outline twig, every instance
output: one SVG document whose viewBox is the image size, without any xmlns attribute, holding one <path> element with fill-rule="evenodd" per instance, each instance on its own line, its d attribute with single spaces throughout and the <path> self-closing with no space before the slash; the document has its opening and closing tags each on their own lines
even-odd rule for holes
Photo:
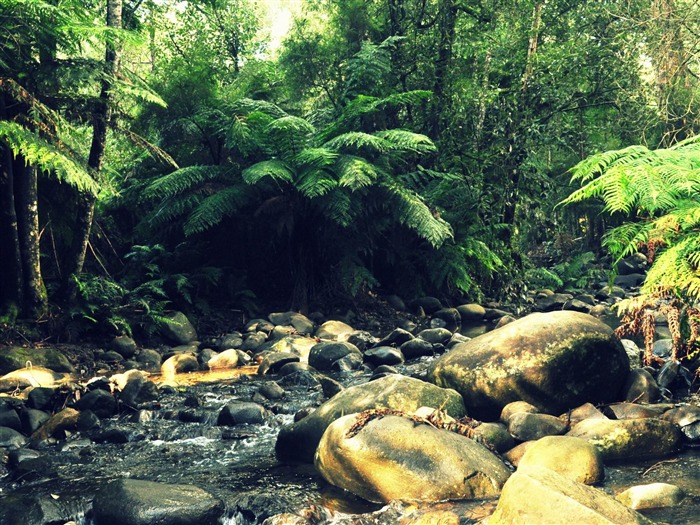
<svg viewBox="0 0 700 525">
<path fill-rule="evenodd" d="M 658 462 L 648 468 L 642 475 L 642 477 L 646 476 L 649 472 L 663 464 L 668 463 L 675 463 L 679 461 L 679 458 L 675 458 L 677 459 L 663 460 Z"/>
</svg>

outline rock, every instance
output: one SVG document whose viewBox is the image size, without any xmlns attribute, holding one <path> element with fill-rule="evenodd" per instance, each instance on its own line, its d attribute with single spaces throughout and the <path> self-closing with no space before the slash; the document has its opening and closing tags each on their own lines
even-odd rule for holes
<svg viewBox="0 0 700 525">
<path fill-rule="evenodd" d="M 575 298 L 572 298 L 565 302 L 563 306 L 564 310 L 576 311 L 584 313 L 589 313 L 590 309 L 591 309 L 591 305 L 585 302 Z"/>
<path fill-rule="evenodd" d="M 680 440 L 680 430 L 673 424 L 660 419 L 647 418 L 622 420 L 596 419 L 584 420 L 574 426 L 567 435 L 584 439 L 596 446 L 601 453 L 604 460 L 631 459 L 664 456 L 672 453 L 676 450 Z"/>
<path fill-rule="evenodd" d="M 363 366 L 363 356 L 359 355 L 355 353 L 350 353 L 342 358 L 334 362 L 331 366 L 331 371 L 343 372 L 347 372 L 361 369 Z"/>
<path fill-rule="evenodd" d="M 320 441 L 315 459 L 316 468 L 328 482 L 370 501 L 387 502 L 396 499 L 407 501 L 437 501 L 447 499 L 472 499 L 492 497 L 497 495 L 510 474 L 509 470 L 492 452 L 469 438 L 425 424 L 417 424 L 409 418 L 392 415 L 371 420 L 358 429 L 352 429 L 366 414 L 353 414 L 338 419 L 329 426 Z"/>
<path fill-rule="evenodd" d="M 450 330 L 443 328 L 432 328 L 423 330 L 417 334 L 417 337 L 432 344 L 440 344 L 445 345 L 451 338 L 453 334 Z"/>
<path fill-rule="evenodd" d="M 346 323 L 336 320 L 329 320 L 319 326 L 314 335 L 318 338 L 333 341 L 347 341 L 349 336 L 353 333 L 354 329 Z"/>
<path fill-rule="evenodd" d="M 20 418 L 22 425 L 21 431 L 27 435 L 31 435 L 52 417 L 45 411 L 29 408 L 24 408 L 20 414 Z"/>
<path fill-rule="evenodd" d="M 651 525 L 653 522 L 623 505 L 604 492 L 569 479 L 547 468 L 541 467 L 520 468 L 509 479 L 504 486 L 495 511 L 488 521 L 489 525 L 524 524 L 551 525 L 559 525 L 564 522 L 579 525 L 630 524 Z"/>
<path fill-rule="evenodd" d="M 312 462 L 316 448 L 326 428 L 335 420 L 344 415 L 355 413 L 374 408 L 391 408 L 410 413 L 423 406 L 437 408 L 442 407 L 450 416 L 458 418 L 465 415 L 464 405 L 458 393 L 453 390 L 443 389 L 419 380 L 400 375 L 393 374 L 377 380 L 347 388 L 324 403 L 310 415 L 299 421 L 281 429 L 276 442 L 276 454 L 281 461 L 298 462 Z"/>
<path fill-rule="evenodd" d="M 456 309 L 458 312 L 463 323 L 471 323 L 475 321 L 480 321 L 486 316 L 486 311 L 482 305 L 476 304 L 464 304 L 457 307 Z"/>
<path fill-rule="evenodd" d="M 4 375 L 14 370 L 25 368 L 30 361 L 32 368 L 43 367 L 49 369 L 55 372 L 73 373 L 75 370 L 66 357 L 58 350 L 51 348 L 34 348 L 12 347 L 4 347 L 0 353 L 0 375 Z"/>
<path fill-rule="evenodd" d="M 672 339 L 669 338 L 665 339 L 660 339 L 654 342 L 653 349 L 653 355 L 666 359 L 670 357 L 674 347 Z"/>
<path fill-rule="evenodd" d="M 120 354 L 123 358 L 128 359 L 132 357 L 137 353 L 138 347 L 135 341 L 130 337 L 125 335 L 114 337 L 111 343 L 111 349 L 115 351 Z"/>
<path fill-rule="evenodd" d="M 592 485 L 602 481 L 605 475 L 603 459 L 599 451 L 591 444 L 583 439 L 561 435 L 544 437 L 534 442 L 526 451 L 519 462 L 518 468 L 531 466 L 546 467 L 571 480 L 588 485 Z"/>
<path fill-rule="evenodd" d="M 461 318 L 460 314 L 458 310 L 454 308 L 444 308 L 437 311 L 432 314 L 433 319 L 439 319 L 445 322 L 445 326 L 455 329 L 461 325 Z"/>
<path fill-rule="evenodd" d="M 185 345 L 196 341 L 197 335 L 195 328 L 185 314 L 181 312 L 175 312 L 168 317 L 168 322 L 161 323 L 160 328 L 161 334 L 170 341 L 177 345 Z"/>
<path fill-rule="evenodd" d="M 406 360 L 414 359 L 423 356 L 434 355 L 433 344 L 419 337 L 417 337 L 402 344 L 399 348 L 404 356 Z"/>
<path fill-rule="evenodd" d="M 241 334 L 237 332 L 223 335 L 219 340 L 217 344 L 217 350 L 220 352 L 230 349 L 239 349 L 243 342 L 243 338 Z"/>
<path fill-rule="evenodd" d="M 411 309 L 416 312 L 422 312 L 427 315 L 431 315 L 435 312 L 443 308 L 443 306 L 440 300 L 434 297 L 426 296 L 415 300 L 410 303 Z"/>
<path fill-rule="evenodd" d="M 638 347 L 634 341 L 627 339 L 621 339 L 621 341 L 630 361 L 630 365 L 632 369 L 641 368 L 642 358 L 643 351 Z"/>
<path fill-rule="evenodd" d="M 0 505 L 0 523 L 10 525 L 38 525 L 70 523 L 68 513 L 62 511 L 55 501 L 49 495 L 31 494 L 8 494 L 2 498 L 2 505 Z"/>
<path fill-rule="evenodd" d="M 268 316 L 270 322 L 276 325 L 290 325 L 295 329 L 298 334 L 310 335 L 314 332 L 315 324 L 307 317 L 301 313 L 290 311 L 291 312 L 273 313 Z"/>
<path fill-rule="evenodd" d="M 339 382 L 329 377 L 321 375 L 318 379 L 321 385 L 322 391 L 324 396 L 329 399 L 333 397 L 339 393 L 344 390 L 343 385 Z"/>
<path fill-rule="evenodd" d="M 497 329 L 515 321 L 516 321 L 516 318 L 510 315 L 505 315 L 498 319 L 498 320 L 494 328 L 495 329 Z"/>
<path fill-rule="evenodd" d="M 11 392 L 17 389 L 24 389 L 30 387 L 42 387 L 53 388 L 68 381 L 68 376 L 40 366 L 31 366 L 33 367 L 22 368 L 14 370 L 0 377 L 0 392 Z"/>
<path fill-rule="evenodd" d="M 661 418 L 678 426 L 686 439 L 692 443 L 700 442 L 700 407 L 693 405 L 685 405 L 668 410 Z"/>
<path fill-rule="evenodd" d="M 41 410 L 46 410 L 51 408 L 53 395 L 57 392 L 57 388 L 51 387 L 35 387 L 28 393 L 26 405 L 30 408 Z"/>
<path fill-rule="evenodd" d="M 80 416 L 80 412 L 72 408 L 66 408 L 52 416 L 31 436 L 33 440 L 40 441 L 45 440 L 52 436 L 58 435 L 67 430 L 71 430 L 75 429 Z"/>
<path fill-rule="evenodd" d="M 533 307 L 533 311 L 538 312 L 550 312 L 562 310 L 567 303 L 574 298 L 571 294 L 565 294 L 555 293 L 553 294 L 537 298 L 534 306 Z"/>
<path fill-rule="evenodd" d="M 428 378 L 439 386 L 456 389 L 461 394 L 472 417 L 485 420 L 496 419 L 504 406 L 513 401 L 527 401 L 544 412 L 558 414 L 585 402 L 602 403 L 619 399 L 621 388 L 629 372 L 628 359 L 620 342 L 608 326 L 591 316 L 577 312 L 562 311 L 558 312 L 532 314 L 498 329 L 456 346 L 449 352 L 434 362 L 428 370 Z"/>
<path fill-rule="evenodd" d="M 592 403 L 586 403 L 562 415 L 559 417 L 571 427 L 586 419 L 608 419 L 606 415 L 595 407 Z"/>
<path fill-rule="evenodd" d="M 93 503 L 94 525 L 216 525 L 224 509 L 223 503 L 208 492 L 191 485 L 176 485 L 130 479 L 120 479 L 107 484 L 95 494 Z"/>
<path fill-rule="evenodd" d="M 14 407 L 8 404 L 6 405 L 0 402 L 0 427 L 4 427 L 11 428 L 20 432 L 22 427 L 19 415 L 18 414 Z"/>
<path fill-rule="evenodd" d="M 512 415 L 508 420 L 508 431 L 516 440 L 523 441 L 537 440 L 543 437 L 562 434 L 568 430 L 568 426 L 565 422 L 554 416 L 543 414 L 536 414 L 523 412 L 519 412 Z"/>
<path fill-rule="evenodd" d="M 509 420 L 512 415 L 519 413 L 528 413 L 535 414 L 540 411 L 536 407 L 529 403 L 524 401 L 514 401 L 504 406 L 498 419 L 503 423 L 507 425 Z"/>
<path fill-rule="evenodd" d="M 388 304 L 398 311 L 406 311 L 407 309 L 405 303 L 402 298 L 394 294 L 386 296 L 385 300 L 386 300 Z"/>
<path fill-rule="evenodd" d="M 300 362 L 300 357 L 295 354 L 286 352 L 274 352 L 265 356 L 259 366 L 257 371 L 257 375 L 261 375 L 277 373 L 282 367 L 290 363 Z"/>
<path fill-rule="evenodd" d="M 657 409 L 655 405 L 642 405 L 635 403 L 619 403 L 615 404 L 612 404 L 607 407 L 609 411 L 614 415 L 613 419 L 634 419 L 658 417 L 662 415 L 663 411 Z"/>
<path fill-rule="evenodd" d="M 234 368 L 238 365 L 239 355 L 237 349 L 228 349 L 212 357 L 207 363 L 207 367 L 210 369 L 223 369 Z"/>
<path fill-rule="evenodd" d="M 218 416 L 217 425 L 222 426 L 229 426 L 241 424 L 260 424 L 264 422 L 265 410 L 261 405 L 251 402 L 233 401 L 223 407 Z"/>
<path fill-rule="evenodd" d="M 278 400 L 283 398 L 285 394 L 285 390 L 278 384 L 273 381 L 269 381 L 261 385 L 258 391 L 261 395 L 267 399 L 272 400 Z"/>
<path fill-rule="evenodd" d="M 347 342 L 321 342 L 312 347 L 308 359 L 309 365 L 320 371 L 324 371 L 331 370 L 334 363 L 349 354 L 353 353 L 362 359 L 362 354 L 356 346 Z"/>
<path fill-rule="evenodd" d="M 375 346 L 394 346 L 399 347 L 404 343 L 414 338 L 414 336 L 408 331 L 401 328 L 396 328 L 380 340 L 377 342 Z"/>
<path fill-rule="evenodd" d="M 624 289 L 629 289 L 637 287 L 641 285 L 644 281 L 646 277 L 645 274 L 633 273 L 634 274 L 617 275 L 614 280 L 614 284 Z"/>
<path fill-rule="evenodd" d="M 140 405 L 159 400 L 159 393 L 156 385 L 141 374 L 136 371 L 132 371 L 137 373 L 128 374 L 124 385 L 120 387 L 121 391 L 119 395 L 119 400 L 123 406 L 136 410 Z"/>
<path fill-rule="evenodd" d="M 174 355 L 165 360 L 161 366 L 161 374 L 166 378 L 172 377 L 177 374 L 186 373 L 196 371 L 199 369 L 199 364 L 195 355 L 188 353 Z"/>
<path fill-rule="evenodd" d="M 635 253 L 619 261 L 616 266 L 618 275 L 642 274 L 646 272 L 647 264 L 647 259 L 645 255 L 641 253 Z"/>
<path fill-rule="evenodd" d="M 678 487 L 674 485 L 663 483 L 651 483 L 653 484 L 640 485 L 631 487 L 616 496 L 616 499 L 631 509 L 645 509 L 677 506 L 685 497 L 685 493 Z"/>
<path fill-rule="evenodd" d="M 151 349 L 142 349 L 136 356 L 136 360 L 139 364 L 141 369 L 151 372 L 159 372 L 161 367 L 162 357 L 160 353 L 155 350 Z"/>
<path fill-rule="evenodd" d="M 75 405 L 78 410 L 90 410 L 100 418 L 108 418 L 114 415 L 117 410 L 117 400 L 108 392 L 101 389 L 94 389 L 85 394 L 77 401 Z"/>
<path fill-rule="evenodd" d="M 503 457 L 508 461 L 514 466 L 517 467 L 522 458 L 529 448 L 531 448 L 537 441 L 527 441 L 519 444 L 504 453 L 503 452 Z"/>
<path fill-rule="evenodd" d="M 347 338 L 347 342 L 356 346 L 359 350 L 364 351 L 373 346 L 377 343 L 378 339 L 376 338 L 368 331 L 354 330 Z"/>
<path fill-rule="evenodd" d="M 499 453 L 505 452 L 511 449 L 515 446 L 515 441 L 505 426 L 501 423 L 483 422 L 474 428 L 471 437 L 478 442 Z"/>
<path fill-rule="evenodd" d="M 642 368 L 636 368 L 631 370 L 626 381 L 623 392 L 623 397 L 626 401 L 638 403 L 653 403 L 659 399 L 660 391 L 656 382 L 652 375 L 646 370 Z"/>
<path fill-rule="evenodd" d="M 403 363 L 405 359 L 400 349 L 386 346 L 379 346 L 365 351 L 363 355 L 364 361 L 369 363 L 374 366 L 387 365 L 394 365 Z"/>
<path fill-rule="evenodd" d="M 14 429 L 8 427 L 4 427 L 0 426 L 0 447 L 3 448 L 13 449 L 14 448 L 19 448 L 25 445 L 28 441 L 26 437 L 18 431 Z"/>
</svg>

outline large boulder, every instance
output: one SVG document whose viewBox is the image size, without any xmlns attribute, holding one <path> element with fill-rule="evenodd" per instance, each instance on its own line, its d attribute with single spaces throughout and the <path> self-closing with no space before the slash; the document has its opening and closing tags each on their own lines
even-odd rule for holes
<svg viewBox="0 0 700 525">
<path fill-rule="evenodd" d="M 216 525 L 224 510 L 223 503 L 208 492 L 192 485 L 174 485 L 148 481 L 129 479 L 121 479 L 109 483 L 96 493 L 93 503 L 95 525 Z"/>
<path fill-rule="evenodd" d="M 58 350 L 51 348 L 0 347 L 0 375 L 29 366 L 27 363 L 31 363 L 31 367 L 44 367 L 56 372 L 65 372 L 69 373 L 74 372 L 74 368 L 65 356 Z"/>
<path fill-rule="evenodd" d="M 485 498 L 498 495 L 510 472 L 503 462 L 484 446 L 464 436 L 396 415 L 368 419 L 368 412 L 342 417 L 331 424 L 323 435 L 315 457 L 316 468 L 328 482 L 370 501 L 387 502 L 393 500 L 414 501 L 435 501 L 449 499 L 466 499 Z"/>
<path fill-rule="evenodd" d="M 629 373 L 629 360 L 620 342 L 610 327 L 590 315 L 569 311 L 547 313 L 535 313 L 490 332 L 458 345 L 431 365 L 427 376 L 438 386 L 455 389 L 462 395 L 470 415 L 479 419 L 497 419 L 503 407 L 512 401 L 525 400 L 544 412 L 558 414 L 587 402 L 602 403 L 617 400 Z"/>
<path fill-rule="evenodd" d="M 567 523 L 579 525 L 632 524 L 650 524 L 654 523 L 602 491 L 567 478 L 547 468 L 530 466 L 526 468 L 521 468 L 509 478 L 504 487 L 494 514 L 488 520 L 489 525 L 523 524 L 556 525 Z"/>
<path fill-rule="evenodd" d="M 604 465 L 602 457 L 598 450 L 590 443 L 582 439 L 568 436 L 548 436 L 535 441 L 525 452 L 518 464 L 518 468 L 524 468 L 531 466 L 546 467 L 574 481 L 590 485 L 600 482 L 604 477 Z"/>
<path fill-rule="evenodd" d="M 185 314 L 181 312 L 175 312 L 169 316 L 168 322 L 161 324 L 160 328 L 162 335 L 172 342 L 178 345 L 185 345 L 194 342 L 197 338 L 196 330 Z"/>
<path fill-rule="evenodd" d="M 637 458 L 665 456 L 676 451 L 681 439 L 681 433 L 677 426 L 667 421 L 653 418 L 615 420 L 605 419 L 587 419 L 575 425 L 567 435 L 584 439 L 594 445 L 600 452 L 604 460 L 633 459 Z"/>
<path fill-rule="evenodd" d="M 375 408 L 389 408 L 411 413 L 423 406 L 438 408 L 442 407 L 450 416 L 458 418 L 465 415 L 464 404 L 459 394 L 453 390 L 440 388 L 420 380 L 397 374 L 393 374 L 370 382 L 348 388 L 336 394 L 313 412 L 299 421 L 281 429 L 276 442 L 276 454 L 281 461 L 312 463 L 319 442 L 326 428 L 334 421 L 343 416 Z"/>
</svg>

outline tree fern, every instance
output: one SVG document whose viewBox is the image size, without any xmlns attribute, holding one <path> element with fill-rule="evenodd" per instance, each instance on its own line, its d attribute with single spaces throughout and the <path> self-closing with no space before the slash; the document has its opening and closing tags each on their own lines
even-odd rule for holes
<svg viewBox="0 0 700 525">
<path fill-rule="evenodd" d="M 352 155 L 342 155 L 338 160 L 337 167 L 339 178 L 339 186 L 346 187 L 353 191 L 373 185 L 378 179 L 380 175 L 379 168 L 364 158 Z"/>
<path fill-rule="evenodd" d="M 280 160 L 273 159 L 259 162 L 243 170 L 242 173 L 243 180 L 248 184 L 254 185 L 258 183 L 263 179 L 267 177 L 277 182 L 284 182 L 289 183 L 293 182 L 293 171 L 291 167 L 284 162 Z"/>
<path fill-rule="evenodd" d="M 437 150 L 436 146 L 427 136 L 400 129 L 393 129 L 377 132 L 376 136 L 382 138 L 391 144 L 392 149 L 404 152 L 411 152 L 421 154 L 433 153 Z"/>
<path fill-rule="evenodd" d="M 379 136 L 362 132 L 348 132 L 334 138 L 325 143 L 324 147 L 332 150 L 349 153 L 357 153 L 364 152 L 374 154 L 384 154 L 390 151 L 393 145 L 387 140 Z"/>
<path fill-rule="evenodd" d="M 142 195 L 142 199 L 163 199 L 192 190 L 197 186 L 209 181 L 217 179 L 230 172 L 231 168 L 226 166 L 208 166 L 191 166 L 179 169 L 155 180 L 150 185 L 146 187 Z"/>
<path fill-rule="evenodd" d="M 189 216 L 184 225 L 184 233 L 189 236 L 203 231 L 215 225 L 220 223 L 223 218 L 232 216 L 237 212 L 246 204 L 250 202 L 252 189 L 244 185 L 239 184 L 228 187 L 217 192 L 202 200 Z"/>
</svg>

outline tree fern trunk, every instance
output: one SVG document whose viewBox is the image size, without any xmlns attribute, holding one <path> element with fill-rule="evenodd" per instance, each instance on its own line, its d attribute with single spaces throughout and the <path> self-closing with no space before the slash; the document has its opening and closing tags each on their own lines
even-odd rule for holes
<svg viewBox="0 0 700 525">
<path fill-rule="evenodd" d="M 0 146 L 0 266 L 2 270 L 0 274 L 0 323 L 13 323 L 18 314 L 22 299 L 21 261 L 20 256 L 14 195 L 14 175 L 12 154 L 6 146 Z M 6 117 L 5 101 L 4 96 L 0 95 L 0 119 Z"/>
<path fill-rule="evenodd" d="M 88 162 L 89 167 L 97 177 L 102 169 L 106 145 L 108 125 L 111 113 L 110 108 L 112 86 L 119 65 L 119 51 L 117 46 L 108 40 L 105 55 L 105 63 L 100 95 L 93 113 L 93 137 Z M 82 273 L 94 215 L 96 196 L 90 193 L 81 193 L 78 198 L 77 215 L 74 240 L 66 262 L 65 280 L 62 284 L 62 291 L 63 300 L 67 303 L 74 301 L 77 293 L 76 279 Z M 122 28 L 122 0 L 107 0 L 107 26 L 113 28 Z"/>
<path fill-rule="evenodd" d="M 22 274 L 24 302 L 23 312 L 32 319 L 38 319 L 47 313 L 48 305 L 47 295 L 41 272 L 40 261 L 40 244 L 37 190 L 38 171 L 35 165 L 25 165 L 23 158 L 19 157 L 14 162 L 14 172 L 20 176 L 15 177 L 16 202 L 19 245 L 22 264 Z"/>
</svg>

